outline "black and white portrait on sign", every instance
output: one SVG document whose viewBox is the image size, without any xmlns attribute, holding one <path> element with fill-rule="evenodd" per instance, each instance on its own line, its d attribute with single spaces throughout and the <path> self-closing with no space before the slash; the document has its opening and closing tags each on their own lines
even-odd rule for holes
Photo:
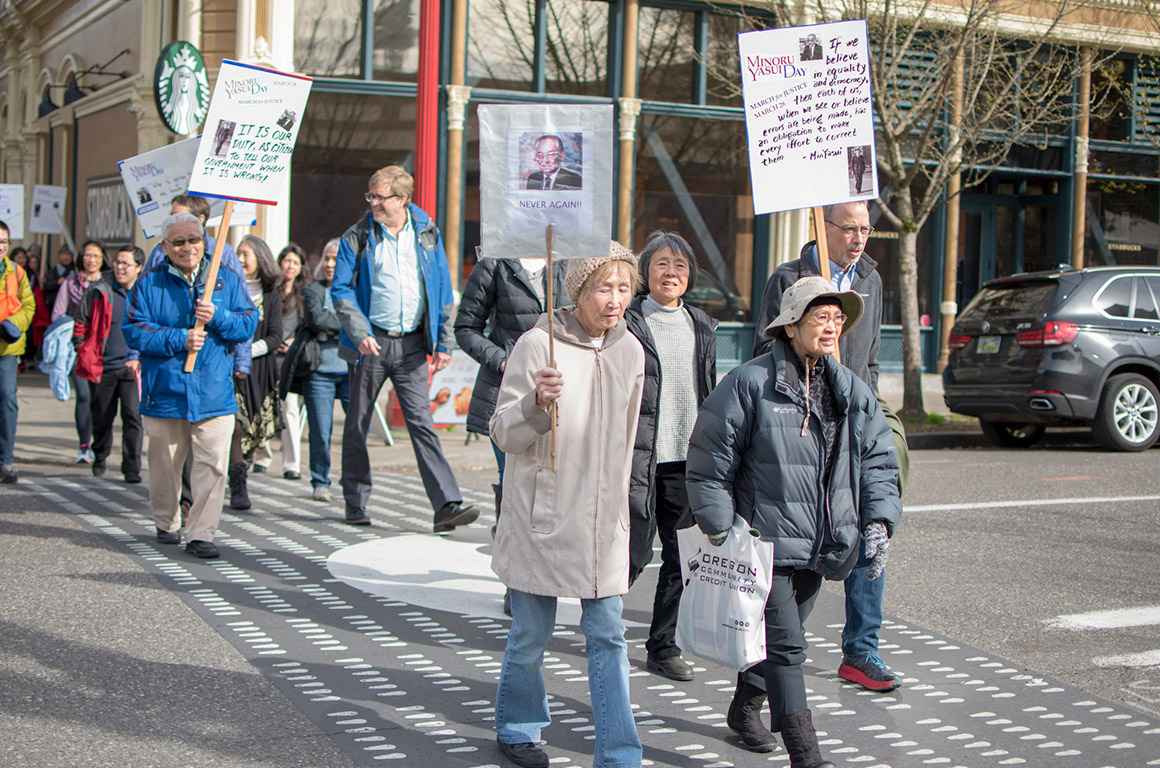
<svg viewBox="0 0 1160 768">
<path fill-rule="evenodd" d="M 816 34 L 811 34 L 806 37 L 799 39 L 800 61 L 814 61 L 823 59 L 823 51 Z"/>
<path fill-rule="evenodd" d="M 871 157 L 871 147 L 867 145 L 847 147 L 847 153 L 848 171 L 850 179 L 849 193 L 853 195 L 861 195 L 864 189 L 869 191 L 872 183 L 870 163 Z"/>
<path fill-rule="evenodd" d="M 532 191 L 580 191 L 583 187 L 582 169 L 583 165 L 583 134 L 578 132 L 561 132 L 544 134 L 525 133 L 520 136 L 519 156 L 521 164 L 520 177 L 523 181 L 523 188 Z"/>
<path fill-rule="evenodd" d="M 214 137 L 212 155 L 215 157 L 223 158 L 228 155 L 233 136 L 236 129 L 236 122 L 223 120 L 219 120 Z"/>
</svg>

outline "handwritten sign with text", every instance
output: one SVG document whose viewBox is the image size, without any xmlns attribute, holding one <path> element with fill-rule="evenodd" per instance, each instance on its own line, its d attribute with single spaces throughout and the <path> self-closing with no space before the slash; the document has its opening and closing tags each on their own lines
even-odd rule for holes
<svg viewBox="0 0 1160 768">
<path fill-rule="evenodd" d="M 877 183 L 867 29 L 865 21 L 859 20 L 752 32 L 738 35 L 755 213 L 764 214 L 877 197 Z"/>
<path fill-rule="evenodd" d="M 291 159 L 313 80 L 303 75 L 227 60 L 222 61 L 189 184 L 192 195 L 274 205 L 285 200 L 288 194 Z"/>
</svg>

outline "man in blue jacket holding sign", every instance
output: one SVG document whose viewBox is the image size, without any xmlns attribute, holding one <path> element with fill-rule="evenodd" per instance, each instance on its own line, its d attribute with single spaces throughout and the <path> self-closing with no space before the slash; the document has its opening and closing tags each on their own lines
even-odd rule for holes
<svg viewBox="0 0 1160 768">
<path fill-rule="evenodd" d="M 433 529 L 438 534 L 475 521 L 479 511 L 463 502 L 461 493 L 433 427 L 428 395 L 428 355 L 432 356 L 436 372 L 449 365 L 452 329 L 448 318 L 453 301 L 449 271 L 440 234 L 427 213 L 411 202 L 414 179 L 400 166 L 386 166 L 371 175 L 365 197 L 369 210 L 364 218 L 349 228 L 341 238 L 331 295 L 342 326 L 340 354 L 351 364 L 349 413 L 345 423 L 342 448 L 342 485 L 345 501 L 345 521 L 352 525 L 370 525 L 367 509 L 373 482 L 366 442 L 378 395 L 387 378 L 391 379 L 408 428 L 424 488 L 435 511 Z"/>
<path fill-rule="evenodd" d="M 181 473 L 187 451 L 193 454 L 192 480 L 193 502 L 184 526 L 188 553 L 201 558 L 219 557 L 213 539 L 221 515 L 231 437 L 237 408 L 234 394 L 232 346 L 251 339 L 259 318 L 240 278 L 227 268 L 219 270 L 211 301 L 204 300 L 211 259 L 205 254 L 205 234 L 200 220 L 189 212 L 168 216 L 162 227 L 165 262 L 139 279 L 130 297 L 124 333 L 128 346 L 140 353 L 142 397 L 141 411 L 148 440 L 150 499 L 159 543 L 179 544 Z M 192 374 L 184 371 L 186 357 L 191 351 L 199 354 Z M 204 329 L 194 328 L 195 320 L 204 321 Z"/>
</svg>

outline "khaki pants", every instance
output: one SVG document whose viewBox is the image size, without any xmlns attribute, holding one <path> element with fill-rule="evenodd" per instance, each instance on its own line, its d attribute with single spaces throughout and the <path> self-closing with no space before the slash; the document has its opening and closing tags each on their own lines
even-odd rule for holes
<svg viewBox="0 0 1160 768">
<path fill-rule="evenodd" d="M 147 453 L 149 468 L 150 500 L 156 528 L 172 533 L 180 529 L 179 511 L 182 469 L 188 451 L 192 449 L 192 480 L 193 502 L 185 527 L 186 540 L 212 541 L 221 516 L 231 440 L 236 417 L 227 415 L 192 423 L 184 420 L 144 417 L 145 431 L 149 438 Z"/>
</svg>

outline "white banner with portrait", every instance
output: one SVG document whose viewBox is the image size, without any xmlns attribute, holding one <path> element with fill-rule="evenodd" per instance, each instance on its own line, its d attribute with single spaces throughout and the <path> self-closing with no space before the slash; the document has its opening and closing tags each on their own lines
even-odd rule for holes
<svg viewBox="0 0 1160 768">
<path fill-rule="evenodd" d="M 763 30 L 739 35 L 739 49 L 755 214 L 761 214 L 876 198 L 878 193 L 867 26 L 863 19 L 805 26 Z"/>
<path fill-rule="evenodd" d="M 24 236 L 24 186 L 19 184 L 0 184 L 0 218 L 9 228 L 9 236 L 12 241 L 22 240 Z"/>
<path fill-rule="evenodd" d="M 32 209 L 28 228 L 30 232 L 40 234 L 62 234 L 65 230 L 64 220 L 67 195 L 67 188 L 62 186 L 42 185 L 33 186 Z"/>
<path fill-rule="evenodd" d="M 500 258 L 529 258 L 546 256 L 546 228 L 554 225 L 553 258 L 585 258 L 607 253 L 612 232 L 613 174 L 613 108 L 609 105 L 528 105 L 481 105 L 478 110 L 480 143 L 481 193 L 481 256 Z"/>
</svg>

